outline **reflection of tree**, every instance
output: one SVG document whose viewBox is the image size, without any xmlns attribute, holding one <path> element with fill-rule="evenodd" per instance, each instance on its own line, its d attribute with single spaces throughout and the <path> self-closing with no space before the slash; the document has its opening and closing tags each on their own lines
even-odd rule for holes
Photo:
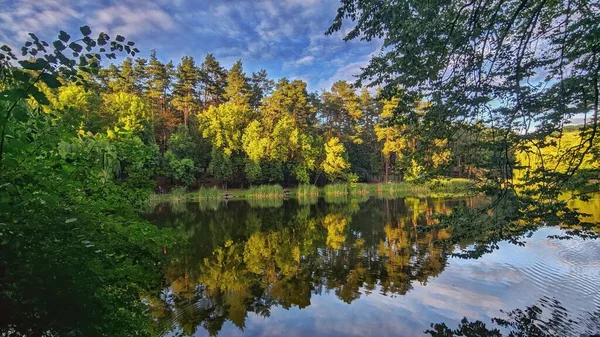
<svg viewBox="0 0 600 337">
<path fill-rule="evenodd" d="M 447 247 L 438 245 L 439 238 L 449 234 L 443 230 L 418 231 L 418 227 L 435 224 L 430 214 L 446 211 L 447 204 L 429 199 L 410 199 L 406 200 L 368 200 L 362 208 L 355 199 L 347 203 L 326 204 L 321 201 L 313 205 L 300 205 L 291 201 L 278 208 L 251 208 L 248 204 L 231 202 L 216 210 L 198 210 L 196 216 L 187 216 L 193 223 L 176 223 L 177 227 L 185 231 L 190 240 L 169 253 L 170 264 L 166 268 L 165 276 L 169 285 L 168 295 L 159 303 L 151 303 L 159 325 L 175 324 L 184 334 L 191 335 L 200 325 L 214 336 L 227 319 L 243 330 L 249 312 L 268 317 L 272 306 L 305 308 L 310 305 L 312 295 L 331 290 L 342 300 L 348 303 L 377 289 L 386 294 L 404 294 L 411 289 L 413 280 L 425 283 L 430 276 L 438 275 L 445 267 Z M 182 219 L 182 214 L 176 214 L 177 219 Z"/>
<path fill-rule="evenodd" d="M 326 240 L 327 246 L 333 249 L 340 249 L 344 243 L 346 238 L 344 231 L 347 223 L 347 220 L 344 215 L 340 214 L 335 214 L 327 214 L 323 220 L 323 225 L 327 230 L 327 236 Z"/>
<path fill-rule="evenodd" d="M 598 336 L 600 332 L 600 307 L 593 313 L 588 313 L 574 317 L 570 317 L 570 313 L 564 308 L 558 300 L 551 298 L 545 297 L 540 300 L 539 306 L 533 305 L 523 309 L 518 309 L 505 313 L 506 318 L 492 318 L 492 322 L 500 328 L 488 328 L 484 322 L 478 320 L 471 322 L 465 316 L 456 329 L 451 329 L 444 323 L 431 324 L 432 330 L 424 331 L 434 337 L 448 337 L 461 336 L 484 337 L 488 336 L 529 337 L 537 337 L 582 336 Z"/>
</svg>

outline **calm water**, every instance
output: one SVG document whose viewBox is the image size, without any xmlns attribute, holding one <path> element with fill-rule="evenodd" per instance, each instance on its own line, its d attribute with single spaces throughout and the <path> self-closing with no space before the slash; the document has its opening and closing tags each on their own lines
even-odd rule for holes
<svg viewBox="0 0 600 337">
<path fill-rule="evenodd" d="M 146 217 L 161 226 L 174 228 L 182 237 L 177 248 L 168 252 L 169 262 L 165 269 L 166 285 L 162 299 L 153 305 L 153 315 L 165 336 L 184 335 L 205 336 L 424 336 L 432 323 L 444 323 L 454 330 L 465 316 L 471 321 L 479 320 L 493 329 L 492 317 L 534 324 L 553 336 L 589 336 L 600 332 L 600 240 L 553 240 L 546 237 L 562 232 L 557 228 L 542 228 L 526 239 L 526 246 L 502 242 L 497 250 L 478 259 L 462 259 L 448 256 L 460 246 L 442 243 L 452 234 L 444 230 L 418 231 L 415 226 L 435 224 L 432 214 L 450 212 L 453 207 L 467 204 L 473 207 L 485 201 L 476 199 L 453 200 L 406 198 L 393 200 L 370 199 L 365 201 L 332 200 L 301 204 L 296 200 L 250 204 L 244 201 L 159 205 Z M 587 211 L 598 217 L 600 202 L 589 204 Z M 534 313 L 534 321 L 521 319 Z M 461 242 L 463 248 L 470 242 Z"/>
</svg>

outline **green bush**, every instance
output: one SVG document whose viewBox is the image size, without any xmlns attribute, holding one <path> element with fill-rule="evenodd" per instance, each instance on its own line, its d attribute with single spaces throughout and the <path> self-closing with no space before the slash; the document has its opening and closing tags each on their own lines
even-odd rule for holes
<svg viewBox="0 0 600 337">
<path fill-rule="evenodd" d="M 253 199 L 257 200 L 264 199 L 282 199 L 284 195 L 283 188 L 279 185 L 259 185 L 261 186 L 252 187 L 246 191 L 246 199 Z"/>
</svg>

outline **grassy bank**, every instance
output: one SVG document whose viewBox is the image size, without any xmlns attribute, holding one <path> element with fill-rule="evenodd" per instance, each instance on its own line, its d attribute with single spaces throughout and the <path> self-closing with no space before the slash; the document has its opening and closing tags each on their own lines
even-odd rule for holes
<svg viewBox="0 0 600 337">
<path fill-rule="evenodd" d="M 304 204 L 313 204 L 322 196 L 329 200 L 337 200 L 342 201 L 350 198 L 364 200 L 370 197 L 393 198 L 412 196 L 426 197 L 465 196 L 473 194 L 475 190 L 475 182 L 467 179 L 439 179 L 420 184 L 405 182 L 369 184 L 361 183 L 352 185 L 344 183 L 331 184 L 320 188 L 313 185 L 301 185 L 294 189 L 290 189 L 287 194 L 281 185 L 263 185 L 252 187 L 248 189 L 238 189 L 224 190 L 216 188 L 202 188 L 193 192 L 187 192 L 185 188 L 174 188 L 172 192 L 167 194 L 155 194 L 150 197 L 150 203 L 171 202 L 221 200 L 225 198 L 232 199 L 259 200 L 282 200 L 287 196 L 296 198 Z"/>
<path fill-rule="evenodd" d="M 279 185 L 259 185 L 261 186 L 252 187 L 245 191 L 245 195 L 246 199 L 260 200 L 273 199 L 281 199 L 284 197 L 284 193 L 283 188 Z"/>
</svg>

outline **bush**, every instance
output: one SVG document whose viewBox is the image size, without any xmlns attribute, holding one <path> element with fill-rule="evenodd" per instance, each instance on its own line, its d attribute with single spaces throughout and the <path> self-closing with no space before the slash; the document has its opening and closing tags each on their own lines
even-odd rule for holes
<svg viewBox="0 0 600 337">
<path fill-rule="evenodd" d="M 261 185 L 256 187 L 251 187 L 246 193 L 247 199 L 253 199 L 257 200 L 264 199 L 280 199 L 284 197 L 283 188 L 279 185 Z"/>
</svg>

